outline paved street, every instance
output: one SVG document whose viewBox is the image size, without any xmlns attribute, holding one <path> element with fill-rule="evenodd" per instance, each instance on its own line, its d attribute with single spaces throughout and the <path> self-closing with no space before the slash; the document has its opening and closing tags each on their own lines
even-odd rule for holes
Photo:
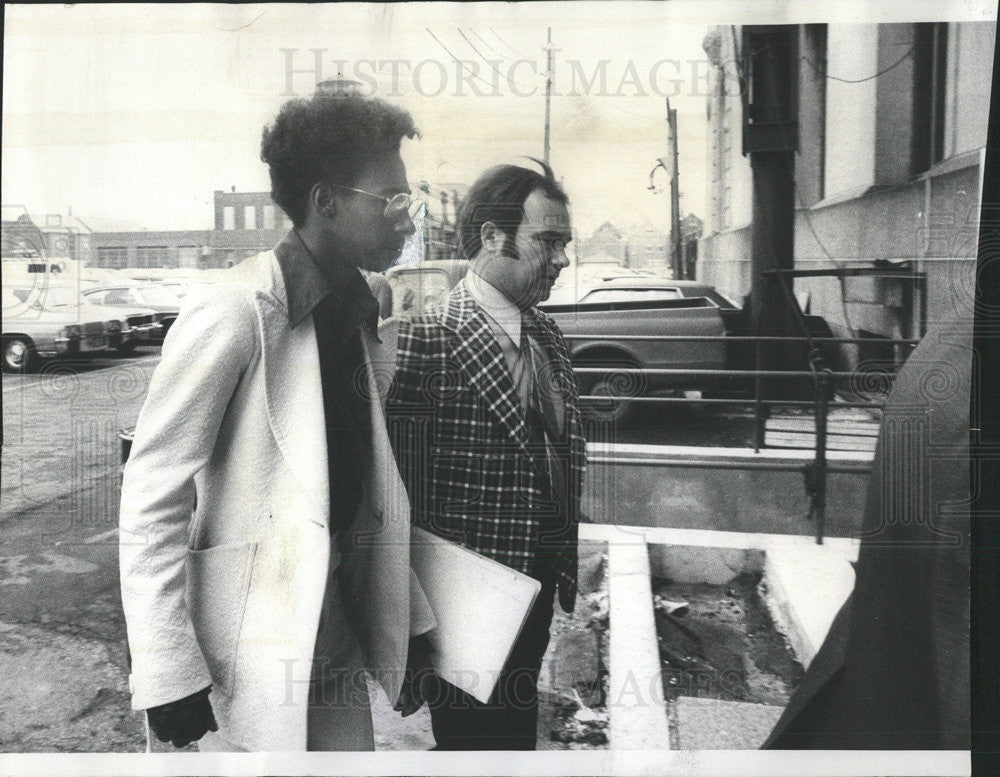
<svg viewBox="0 0 1000 777">
<path fill-rule="evenodd" d="M 31 376 L 5 375 L 3 382 L 4 434 L 0 530 L 0 651 L 5 683 L 0 692 L 0 751 L 137 751 L 145 747 L 141 719 L 129 711 L 123 628 L 117 577 L 118 428 L 134 423 L 144 397 L 148 379 L 158 359 L 158 349 L 146 349 L 129 358 L 105 358 L 79 362 L 52 362 Z"/>
</svg>

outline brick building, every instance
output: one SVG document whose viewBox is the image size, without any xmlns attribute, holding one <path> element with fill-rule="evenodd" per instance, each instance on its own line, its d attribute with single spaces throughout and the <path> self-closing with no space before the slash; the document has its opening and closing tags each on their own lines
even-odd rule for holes
<svg viewBox="0 0 1000 777">
<path fill-rule="evenodd" d="M 283 211 L 274 204 L 268 192 L 226 192 L 218 190 L 214 192 L 214 230 L 198 230 L 160 231 L 154 230 L 94 232 L 93 237 L 93 265 L 104 268 L 178 268 L 199 269 L 222 268 L 234 265 L 246 257 L 272 248 L 292 224 Z"/>
</svg>

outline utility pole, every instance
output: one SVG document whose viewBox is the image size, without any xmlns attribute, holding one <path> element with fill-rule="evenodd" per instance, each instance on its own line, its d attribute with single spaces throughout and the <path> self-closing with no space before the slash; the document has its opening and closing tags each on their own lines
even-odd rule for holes
<svg viewBox="0 0 1000 777">
<path fill-rule="evenodd" d="M 666 102 L 669 137 L 670 181 L 671 233 L 671 265 L 674 279 L 684 280 L 684 268 L 682 262 L 680 249 L 682 238 L 680 233 L 678 157 L 676 109 L 670 108 L 670 101 L 668 96 Z"/>
<path fill-rule="evenodd" d="M 544 150 L 543 159 L 546 164 L 550 164 L 550 113 L 551 93 L 553 78 L 553 68 L 554 48 L 552 44 L 551 27 L 549 27 L 545 49 L 547 57 L 545 100 Z"/>
<path fill-rule="evenodd" d="M 791 311 L 780 286 L 782 279 L 774 276 L 770 271 L 794 269 L 794 226 L 795 204 L 794 158 L 798 143 L 797 108 L 797 68 L 798 64 L 796 28 L 785 26 L 748 26 L 743 28 L 742 55 L 745 82 L 743 141 L 743 153 L 749 156 L 753 179 L 751 250 L 751 315 L 754 334 L 760 336 L 788 336 L 795 332 Z M 795 345 L 779 342 L 766 342 L 759 345 L 757 363 L 767 369 L 790 369 L 806 363 L 804 349 Z M 769 398 L 794 395 L 805 388 L 801 381 L 762 380 L 762 397 Z"/>
</svg>

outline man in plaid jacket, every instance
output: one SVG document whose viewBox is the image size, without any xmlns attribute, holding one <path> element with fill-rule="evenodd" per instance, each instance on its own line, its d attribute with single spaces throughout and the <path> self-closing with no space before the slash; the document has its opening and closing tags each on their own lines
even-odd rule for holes
<svg viewBox="0 0 1000 777">
<path fill-rule="evenodd" d="M 564 249 L 571 238 L 567 197 L 545 164 L 542 173 L 510 164 L 488 169 L 469 190 L 459 216 L 460 249 L 471 265 L 467 276 L 450 292 L 437 312 L 400 323 L 395 381 L 388 405 L 393 444 L 411 498 L 413 523 L 538 579 L 543 587 L 488 704 L 484 705 L 442 679 L 429 699 L 437 750 L 535 749 L 538 673 L 548 641 L 555 592 L 564 611 L 573 611 L 577 579 L 577 526 L 585 453 L 576 386 L 563 337 L 550 317 L 533 306 L 547 298 L 560 271 L 569 264 Z"/>
</svg>

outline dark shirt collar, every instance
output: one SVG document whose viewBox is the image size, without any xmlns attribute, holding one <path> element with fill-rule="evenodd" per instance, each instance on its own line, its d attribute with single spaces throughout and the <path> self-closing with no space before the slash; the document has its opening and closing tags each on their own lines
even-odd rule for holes
<svg viewBox="0 0 1000 777">
<path fill-rule="evenodd" d="M 336 316 L 343 325 L 336 328 L 345 338 L 363 323 L 377 336 L 379 305 L 358 268 L 333 257 L 327 263 L 320 263 L 293 228 L 274 249 L 282 273 L 287 297 L 289 323 L 293 329 L 303 322 L 324 300 L 328 300 L 329 309 L 340 313 Z"/>
</svg>

